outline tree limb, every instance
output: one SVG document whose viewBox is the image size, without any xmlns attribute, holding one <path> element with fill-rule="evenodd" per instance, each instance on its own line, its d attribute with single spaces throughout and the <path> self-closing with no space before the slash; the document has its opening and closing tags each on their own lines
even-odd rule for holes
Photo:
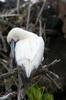
<svg viewBox="0 0 66 100">
<path fill-rule="evenodd" d="M 17 94 L 14 92 L 12 92 L 8 94 L 1 97 L 0 96 L 0 100 L 5 100 L 7 99 L 12 100 L 9 98 L 13 97 L 13 95 Z"/>
</svg>

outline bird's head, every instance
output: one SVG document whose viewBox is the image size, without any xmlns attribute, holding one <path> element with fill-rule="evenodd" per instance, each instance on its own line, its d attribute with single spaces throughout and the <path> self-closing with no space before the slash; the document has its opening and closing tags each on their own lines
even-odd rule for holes
<svg viewBox="0 0 66 100">
<path fill-rule="evenodd" d="M 8 43 L 12 40 L 14 40 L 16 42 L 19 38 L 19 30 L 16 29 L 18 28 L 14 28 L 8 33 L 7 37 L 7 41 Z"/>
<path fill-rule="evenodd" d="M 15 30 L 11 30 L 8 34 L 7 37 L 7 41 L 11 48 L 11 56 L 14 57 L 15 45 L 15 44 L 18 40 L 18 36 L 16 35 Z"/>
</svg>

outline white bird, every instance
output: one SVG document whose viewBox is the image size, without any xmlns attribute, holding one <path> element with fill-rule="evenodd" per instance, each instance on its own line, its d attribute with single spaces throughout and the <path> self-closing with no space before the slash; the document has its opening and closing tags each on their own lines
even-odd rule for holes
<svg viewBox="0 0 66 100">
<path fill-rule="evenodd" d="M 8 34 L 7 38 L 7 42 L 10 43 L 11 47 L 12 54 L 14 55 L 13 52 L 14 50 L 15 54 L 15 58 L 18 66 L 24 67 L 25 69 L 26 74 L 27 78 L 29 78 L 33 70 L 38 68 L 41 63 L 43 58 L 44 48 L 44 42 L 41 36 L 39 36 L 34 33 L 27 31 L 23 29 L 19 28 L 15 27 L 17 28 L 13 28 Z M 14 46 L 15 41 L 16 43 Z"/>
</svg>

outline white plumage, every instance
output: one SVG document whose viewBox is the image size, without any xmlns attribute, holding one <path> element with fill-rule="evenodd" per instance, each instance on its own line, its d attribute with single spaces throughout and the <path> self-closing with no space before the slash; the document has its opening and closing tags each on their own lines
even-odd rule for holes
<svg viewBox="0 0 66 100">
<path fill-rule="evenodd" d="M 33 70 L 33 69 L 37 69 L 41 62 L 43 58 L 44 48 L 44 42 L 42 38 L 43 37 L 40 37 L 37 35 L 31 32 L 26 31 L 20 28 L 13 28 L 9 33 L 7 37 L 7 41 L 10 42 L 13 38 L 14 41 L 18 41 L 17 42 L 15 46 L 15 58 L 18 65 L 24 67 L 25 69 L 25 70 L 27 77 L 30 77 L 31 73 Z"/>
</svg>

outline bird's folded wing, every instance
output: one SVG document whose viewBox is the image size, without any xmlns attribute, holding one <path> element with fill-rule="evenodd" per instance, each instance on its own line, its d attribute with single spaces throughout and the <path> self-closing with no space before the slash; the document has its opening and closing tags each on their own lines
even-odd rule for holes
<svg viewBox="0 0 66 100">
<path fill-rule="evenodd" d="M 16 60 L 17 62 L 20 62 L 21 65 L 23 63 L 23 61 L 25 61 L 27 60 L 30 61 L 30 62 L 33 61 L 37 55 L 40 55 L 40 52 L 42 52 L 44 47 L 43 47 L 44 44 L 42 38 L 38 37 L 37 39 L 34 40 L 34 41 L 33 40 L 28 40 L 27 38 L 26 40 L 23 41 L 23 40 L 21 40 L 16 43 L 16 47 L 15 47 L 15 57 L 16 57 Z M 41 50 L 41 51 L 40 51 Z"/>
</svg>

